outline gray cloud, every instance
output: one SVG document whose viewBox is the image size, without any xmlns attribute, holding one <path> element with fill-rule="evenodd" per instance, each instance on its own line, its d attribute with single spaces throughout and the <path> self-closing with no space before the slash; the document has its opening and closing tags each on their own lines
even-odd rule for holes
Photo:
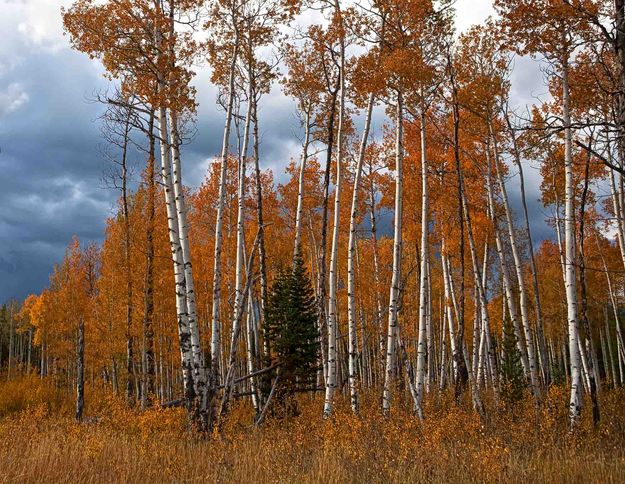
<svg viewBox="0 0 625 484">
<path fill-rule="evenodd" d="M 95 91 L 105 89 L 109 83 L 101 77 L 101 67 L 81 54 L 70 50 L 66 39 L 61 36 L 59 5 L 66 0 L 49 0 L 43 5 L 37 0 L 0 0 L 0 27 L 4 34 L 0 49 L 0 170 L 2 174 L 0 189 L 0 296 L 0 301 L 13 297 L 22 298 L 30 292 L 38 292 L 45 286 L 54 263 L 60 261 L 71 237 L 75 234 L 84 242 L 101 241 L 107 216 L 111 214 L 117 195 L 115 191 L 103 188 L 101 178 L 106 164 L 98 150 L 100 139 L 99 125 L 96 121 L 104 108 L 88 101 Z M 204 179 L 208 164 L 221 150 L 224 115 L 216 106 L 217 89 L 210 84 L 207 69 L 200 68 L 194 82 L 198 90 L 199 109 L 195 137 L 183 150 L 184 179 L 187 185 L 197 187 Z M 294 115 L 294 105 L 276 86 L 262 101 L 260 113 L 261 154 L 263 168 L 272 168 L 277 181 L 284 180 L 284 168 L 290 158 L 299 155 L 299 127 Z M 549 236 L 546 232 L 538 196 L 539 176 L 528 173 L 528 195 L 536 240 Z M 531 86 L 528 90 L 512 93 L 522 104 L 532 100 L 531 88 L 540 89 L 541 79 L 529 63 L 515 69 L 513 85 Z M 380 134 L 384 122 L 383 108 L 377 108 L 375 133 Z M 381 218 L 382 230 L 390 230 L 393 218 L 388 213 Z M 481 19 L 470 17 L 471 22 Z"/>
</svg>

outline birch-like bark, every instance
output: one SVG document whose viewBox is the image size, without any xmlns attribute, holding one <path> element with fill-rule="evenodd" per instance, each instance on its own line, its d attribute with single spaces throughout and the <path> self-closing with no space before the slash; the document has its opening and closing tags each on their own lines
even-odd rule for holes
<svg viewBox="0 0 625 484">
<path fill-rule="evenodd" d="M 323 414 L 326 419 L 332 414 L 334 394 L 337 384 L 337 335 L 338 315 L 337 306 L 338 254 L 342 181 L 343 135 L 345 108 L 345 40 L 341 36 L 340 45 L 340 79 L 339 110 L 337 134 L 336 178 L 334 196 L 334 223 L 333 227 L 329 274 L 328 321 L 328 364 L 324 409 Z"/>
<path fill-rule="evenodd" d="M 323 189 L 322 215 L 321 220 L 321 238 L 319 246 L 318 267 L 317 299 L 318 307 L 318 326 L 320 337 L 320 344 L 322 348 L 323 368 L 324 381 L 327 387 L 328 381 L 329 357 L 326 344 L 327 334 L 323 335 L 327 331 L 328 309 L 326 302 L 326 273 L 327 239 L 329 192 L 330 179 L 335 132 L 334 128 L 336 109 L 336 101 L 340 87 L 340 75 L 336 87 L 332 90 L 327 131 L 327 140 L 326 163 L 324 176 Z"/>
<path fill-rule="evenodd" d="M 563 113 L 565 160 L 565 271 L 569 348 L 571 375 L 571 388 L 569 408 L 569 419 L 571 427 L 575 426 L 581 414 L 582 403 L 581 390 L 581 376 L 577 312 L 576 272 L 575 267 L 575 225 L 574 200 L 575 196 L 572 145 L 572 139 L 570 105 L 568 52 L 562 66 L 562 88 L 563 102 L 562 107 Z"/>
<path fill-rule="evenodd" d="M 293 262 L 294 264 L 301 245 L 302 219 L 303 215 L 304 183 L 305 185 L 305 172 L 308 159 L 308 153 L 310 142 L 311 123 L 310 122 L 312 106 L 308 105 L 305 112 L 305 118 L 304 122 L 305 126 L 305 136 L 303 144 L 302 157 L 299 173 L 298 182 L 298 192 L 296 213 L 295 226 L 294 246 L 293 253 Z"/>
<path fill-rule="evenodd" d="M 363 165 L 369 133 L 375 94 L 371 93 L 368 100 L 365 123 L 357 161 L 350 215 L 350 224 L 349 231 L 347 271 L 348 319 L 348 341 L 349 365 L 348 372 L 351 408 L 354 413 L 358 413 L 359 407 L 358 395 L 357 368 L 358 355 L 356 317 L 355 282 L 355 278 L 354 261 L 356 249 L 356 236 L 357 222 L 358 200 Z"/>
<path fill-rule="evenodd" d="M 220 380 L 221 342 L 221 320 L 220 316 L 221 296 L 222 263 L 223 223 L 225 205 L 227 170 L 232 115 L 234 102 L 236 65 L 238 55 L 239 43 L 238 29 L 235 28 L 235 37 L 229 75 L 228 96 L 221 154 L 221 163 L 218 200 L 215 227 L 215 234 L 213 280 L 211 327 L 211 384 L 217 386 Z"/>
<path fill-rule="evenodd" d="M 426 149 L 426 119 L 423 107 L 420 113 L 421 170 L 422 184 L 421 238 L 419 309 L 418 340 L 417 356 L 416 409 L 417 414 L 420 419 L 424 418 L 422 405 L 424 390 L 426 363 L 427 328 L 428 308 L 428 267 L 429 247 L 428 243 L 429 227 L 428 210 L 429 212 L 428 183 L 427 179 L 428 173 L 428 167 Z M 431 354 L 427 357 L 432 358 Z"/>
<path fill-rule="evenodd" d="M 513 157 L 519 171 L 520 191 L 522 205 L 523 209 L 525 230 L 528 241 L 528 249 L 533 288 L 537 338 L 542 362 L 541 370 L 545 387 L 549 386 L 551 379 L 550 367 L 547 363 L 547 352 L 544 331 L 544 327 L 538 282 L 538 273 L 536 265 L 534 252 L 533 243 L 529 221 L 528 209 L 525 190 L 525 181 L 522 162 L 514 129 L 512 126 L 507 110 L 504 114 L 510 134 L 512 142 Z"/>
<path fill-rule="evenodd" d="M 500 263 L 505 299 L 508 310 L 517 341 L 517 347 L 520 353 L 525 376 L 529 378 L 529 364 L 518 319 L 518 310 L 514 296 L 507 263 L 505 259 L 503 244 L 496 216 L 491 174 L 491 165 L 490 152 L 487 146 L 486 152 L 487 164 L 487 193 L 490 213 L 492 222 L 494 229 L 495 241 Z"/>
<path fill-rule="evenodd" d="M 452 355 L 452 363 L 453 371 L 452 376 L 455 381 L 458 377 L 458 373 L 457 358 L 453 356 L 457 353 L 457 339 L 452 311 L 452 307 L 457 318 L 458 312 L 451 281 L 450 264 L 446 254 L 445 239 L 442 237 L 441 246 L 441 260 L 443 273 L 444 291 L 445 302 L 448 325 L 449 329 L 450 343 L 450 347 Z"/>
<path fill-rule="evenodd" d="M 382 323 L 383 317 L 382 300 L 380 291 L 381 287 L 378 250 L 377 231 L 377 220 L 375 212 L 376 205 L 375 194 L 375 189 L 373 177 L 372 163 L 370 166 L 369 175 L 371 182 L 369 194 L 369 202 L 371 229 L 371 238 L 373 257 L 373 264 L 376 307 L 375 319 L 378 336 L 378 360 L 380 364 L 378 366 L 378 375 L 384 372 L 385 356 L 385 336 Z"/>
<path fill-rule="evenodd" d="M 264 312 L 267 304 L 268 296 L 267 265 L 265 243 L 265 230 L 263 200 L 263 192 L 260 167 L 260 152 L 259 147 L 260 143 L 259 132 L 258 105 L 258 96 L 256 84 L 256 75 L 251 65 L 252 52 L 249 53 L 248 72 L 250 85 L 251 101 L 251 120 L 253 124 L 253 146 L 254 168 L 256 191 L 256 211 L 258 230 L 258 242 L 260 282 L 260 307 L 261 307 L 259 324 L 262 324 L 264 336 L 263 341 L 264 357 L 270 360 L 270 340 L 265 330 L 264 319 Z"/>
<path fill-rule="evenodd" d="M 513 258 L 519 293 L 519 302 L 521 318 L 521 322 L 524 333 L 530 379 L 530 389 L 536 398 L 540 398 L 540 393 L 534 339 L 531 328 L 528 313 L 527 291 L 523 274 L 522 263 L 514 229 L 514 224 L 509 202 L 505 183 L 501 172 L 497 140 L 492 128 L 492 124 L 489 120 L 489 129 L 492 140 L 495 170 L 501 194 L 507 223 L 509 239 Z"/>
<path fill-rule="evenodd" d="M 231 347 L 237 343 L 234 339 L 239 333 L 234 330 L 236 322 L 242 320 L 244 309 L 243 300 L 245 253 L 244 255 L 245 235 L 244 227 L 245 207 L 246 162 L 249 139 L 249 132 L 251 120 L 251 105 L 248 104 L 247 114 L 246 114 L 242 146 L 239 156 L 238 191 L 237 189 L 237 216 L 236 247 L 235 278 L 235 299 L 233 316 L 232 335 Z M 251 102 L 251 88 L 248 92 L 248 103 Z"/>
<path fill-rule="evenodd" d="M 205 405 L 206 382 L 204 358 L 201 348 L 201 344 L 195 298 L 193 273 L 189 239 L 187 213 L 182 176 L 180 153 L 180 147 L 181 141 L 179 136 L 177 115 L 174 110 L 169 110 L 170 119 L 171 147 L 173 161 L 172 168 L 172 179 L 174 193 L 176 213 L 178 221 L 179 237 L 183 266 L 188 324 L 193 362 L 194 382 L 196 395 L 200 398 L 200 405 Z"/>
<path fill-rule="evenodd" d="M 386 352 L 386 361 L 384 379 L 382 407 L 383 413 L 389 414 L 391 404 L 391 388 L 394 378 L 396 351 L 396 343 L 401 276 L 402 226 L 403 168 L 403 99 L 401 91 L 397 91 L 396 114 L 395 172 L 395 202 L 394 225 L 393 258 L 393 265 L 389 298 L 388 321 Z"/>
<path fill-rule="evenodd" d="M 166 113 L 164 107 L 158 107 L 158 114 L 162 175 L 168 224 L 168 231 L 173 264 L 176 300 L 177 321 L 184 392 L 187 405 L 190 406 L 195 396 L 193 373 L 193 358 L 191 346 L 191 338 L 188 323 L 186 292 L 184 273 L 184 265 L 182 257 L 182 250 L 180 245 L 178 221 L 176 210 L 172 178 L 171 153 L 168 134 Z"/>
<path fill-rule="evenodd" d="M 483 276 L 484 272 L 481 271 L 478 259 L 470 214 L 465 192 L 463 186 L 461 191 L 462 197 L 461 201 L 463 208 L 467 230 L 468 240 L 474 275 L 474 280 L 477 292 L 480 319 L 483 326 L 482 330 L 486 335 L 487 340 L 483 343 L 488 344 L 488 350 L 489 362 L 496 369 L 496 361 L 494 349 L 490 343 L 490 320 L 488 312 L 488 306 L 484 284 Z M 497 386 L 495 383 L 494 389 L 496 399 L 498 395 Z"/>
</svg>

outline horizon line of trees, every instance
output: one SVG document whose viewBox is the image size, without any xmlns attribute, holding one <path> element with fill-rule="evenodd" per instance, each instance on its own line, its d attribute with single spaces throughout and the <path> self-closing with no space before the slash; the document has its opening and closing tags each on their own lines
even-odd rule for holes
<svg viewBox="0 0 625 484">
<path fill-rule="evenodd" d="M 50 375 L 77 391 L 77 419 L 82 417 L 84 379 L 125 396 L 129 404 L 185 405 L 195 426 L 203 432 L 219 426 L 233 399 L 248 399 L 260 424 L 274 401 L 284 402 L 297 392 L 324 392 L 323 417 L 331 417 L 338 392 L 345 395 L 357 415 L 363 389 L 379 390 L 381 411 L 388 415 L 401 392 L 408 392 L 417 418 L 424 418 L 424 397 L 452 387 L 458 403 L 467 395 L 475 411 L 485 417 L 484 395 L 505 405 L 527 391 L 540 405 L 550 385 L 568 385 L 570 392 L 569 424 L 575 429 L 587 394 L 595 423 L 599 423 L 601 389 L 624 383 L 625 350 L 621 325 L 625 279 L 625 3 L 590 0 L 494 0 L 498 16 L 455 36 L 453 2 L 424 0 L 369 1 L 365 6 L 331 0 L 108 0 L 79 0 L 62 15 L 73 47 L 102 63 L 117 89 L 99 98 L 107 107 L 102 122 L 115 187 L 120 191 L 117 213 L 109 219 L 103 247 L 83 246 L 74 238 L 44 292 L 2 309 L 0 359 L 12 374 L 18 366 Z M 207 59 L 225 116 L 222 149 L 197 191 L 182 184 L 183 141 L 191 128 L 198 100 L 190 83 L 200 59 Z M 276 185 L 271 170 L 262 168 L 259 115 L 264 96 L 277 82 L 296 103 L 303 138 L 301 157 L 286 166 L 287 181 Z M 550 99 L 531 107 L 525 120 L 509 107 L 511 65 L 515 55 L 531 55 L 543 59 Z M 542 203 L 557 237 L 535 247 L 530 227 L 523 171 L 530 161 L 540 166 Z M 129 160 L 133 155 L 146 159 L 138 188 L 129 189 Z M 374 106 L 385 106 L 388 123 L 377 138 L 371 131 Z M 299 14 L 315 10 L 321 22 L 289 31 Z M 393 214 L 393 236 L 377 233 L 381 209 Z M 511 198 L 520 198 L 520 215 L 513 212 Z M 360 114 L 365 122 L 360 132 L 353 121 Z"/>
</svg>

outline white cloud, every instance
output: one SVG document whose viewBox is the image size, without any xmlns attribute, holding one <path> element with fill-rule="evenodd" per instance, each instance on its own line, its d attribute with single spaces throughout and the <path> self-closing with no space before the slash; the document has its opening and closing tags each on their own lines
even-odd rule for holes
<svg viewBox="0 0 625 484">
<path fill-rule="evenodd" d="M 0 23 L 6 38 L 12 43 L 22 43 L 28 46 L 53 52 L 57 51 L 68 46 L 68 42 L 63 36 L 61 13 L 61 7 L 71 5 L 71 0 L 0 0 L 0 9 L 2 16 Z M 2 50 L 5 56 L 11 51 Z"/>
<path fill-rule="evenodd" d="M 457 0 L 454 5 L 456 9 L 456 25 L 458 32 L 463 32 L 473 25 L 481 23 L 489 16 L 495 16 L 495 12 L 491 0 Z"/>
<path fill-rule="evenodd" d="M 29 100 L 29 96 L 20 83 L 11 83 L 4 89 L 0 89 L 0 117 L 11 113 L 12 112 L 17 110 Z"/>
</svg>

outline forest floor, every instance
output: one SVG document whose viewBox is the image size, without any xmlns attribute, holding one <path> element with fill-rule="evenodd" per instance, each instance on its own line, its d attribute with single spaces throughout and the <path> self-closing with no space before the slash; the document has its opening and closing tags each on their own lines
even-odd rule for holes
<svg viewBox="0 0 625 484">
<path fill-rule="evenodd" d="M 409 402 L 397 398 L 392 416 L 384 418 L 379 414 L 376 394 L 364 395 L 361 417 L 351 416 L 347 402 L 339 398 L 334 418 L 325 422 L 321 418 L 322 399 L 305 397 L 299 401 L 300 415 L 289 419 L 270 419 L 260 428 L 251 427 L 251 410 L 243 405 L 233 410 L 220 435 L 202 439 L 187 431 L 182 409 L 155 409 L 144 411 L 128 408 L 121 399 L 94 389 L 87 388 L 85 422 L 76 425 L 72 417 L 72 396 L 33 376 L 0 384 L 0 482 L 414 482 L 625 482 L 625 393 L 623 389 L 603 391 L 601 395 L 602 420 L 598 428 L 593 428 L 587 408 L 576 434 L 567 433 L 566 389 L 554 386 L 538 410 L 530 398 L 517 404 L 511 412 L 495 411 L 491 402 L 487 402 L 488 416 L 483 422 L 469 407 L 457 406 L 450 395 L 443 394 L 429 399 L 425 408 L 427 419 L 421 423 L 409 413 Z"/>
</svg>

